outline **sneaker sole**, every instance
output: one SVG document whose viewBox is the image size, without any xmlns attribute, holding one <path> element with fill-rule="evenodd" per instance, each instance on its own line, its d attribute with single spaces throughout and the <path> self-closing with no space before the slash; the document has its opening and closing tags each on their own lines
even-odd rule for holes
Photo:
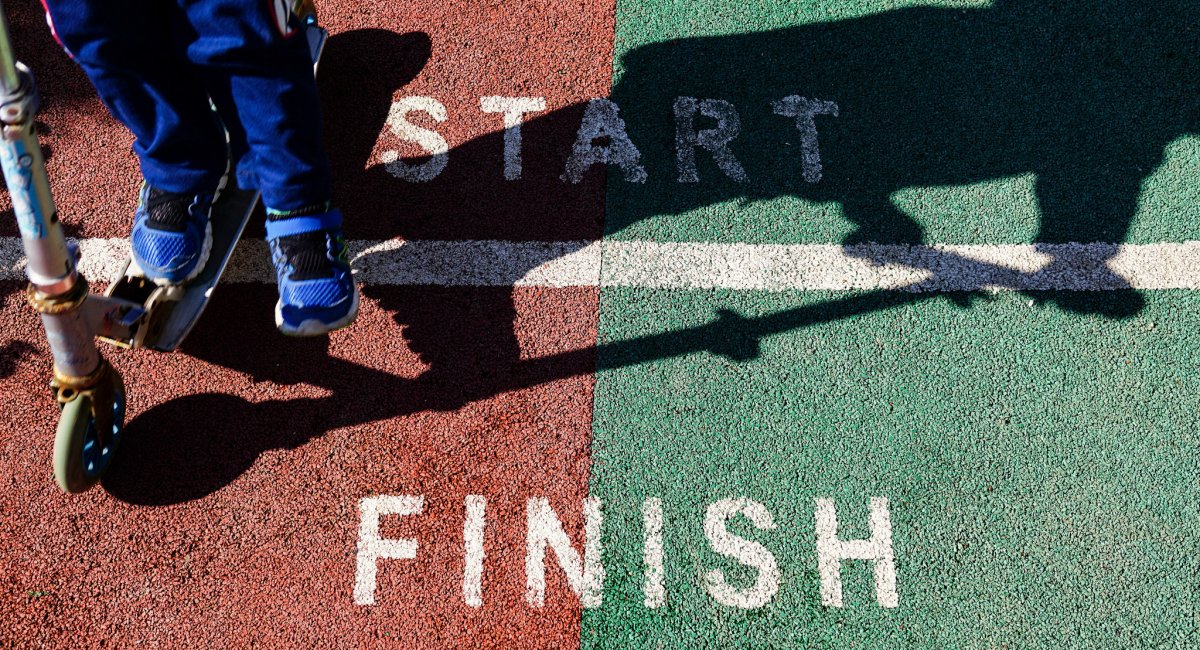
<svg viewBox="0 0 1200 650">
<path fill-rule="evenodd" d="M 310 319 L 303 321 L 296 327 L 290 327 L 285 324 L 282 317 L 282 301 L 277 301 L 275 309 L 275 320 L 277 327 L 282 334 L 292 337 L 306 337 L 323 335 L 349 326 L 355 320 L 359 307 L 359 291 L 355 288 L 352 299 L 352 305 L 346 316 L 332 323 L 325 323 L 317 319 Z"/>
</svg>

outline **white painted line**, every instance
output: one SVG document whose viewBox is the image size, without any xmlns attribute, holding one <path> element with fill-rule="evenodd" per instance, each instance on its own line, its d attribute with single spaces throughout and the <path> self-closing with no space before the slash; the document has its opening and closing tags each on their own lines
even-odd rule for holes
<svg viewBox="0 0 1200 650">
<path fill-rule="evenodd" d="M 414 241 L 390 240 L 379 242 L 350 242 L 356 276 L 361 281 L 368 284 L 459 286 L 543 286 L 548 287 L 595 286 L 599 283 L 601 255 L 599 242 Z"/>
<path fill-rule="evenodd" d="M 800 245 L 568 241 L 558 242 L 357 240 L 348 242 L 358 281 L 375 285 L 590 287 L 626 287 L 787 291 L 899 290 L 917 292 L 993 290 L 1059 290 L 1102 291 L 1128 288 L 1144 290 L 1200 289 L 1200 242 L 1140 244 L 904 245 Z M 80 241 L 83 274 L 92 279 L 107 280 L 117 276 L 129 250 L 125 239 L 88 239 Z M 264 241 L 247 240 L 240 243 L 222 281 L 233 283 L 274 283 L 274 276 Z M 0 239 L 0 281 L 24 280 L 24 257 L 19 237 L 4 237 Z"/>
<path fill-rule="evenodd" d="M 1088 244 L 959 246 L 955 245 L 873 245 L 851 246 L 823 245 L 770 245 L 687 243 L 610 242 L 603 249 L 604 286 L 680 288 L 717 288 L 747 290 L 851 290 L 966 291 L 984 289 L 1040 290 L 1200 289 L 1200 242 L 1135 245 Z"/>
</svg>

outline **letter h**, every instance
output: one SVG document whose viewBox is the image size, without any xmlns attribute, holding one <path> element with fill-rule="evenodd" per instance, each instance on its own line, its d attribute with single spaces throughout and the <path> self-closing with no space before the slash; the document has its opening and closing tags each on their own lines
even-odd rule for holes
<svg viewBox="0 0 1200 650">
<path fill-rule="evenodd" d="M 841 560 L 868 560 L 874 562 L 874 577 L 877 604 L 886 608 L 898 607 L 898 597 L 889 509 L 887 497 L 871 497 L 870 502 L 870 539 L 844 541 L 837 538 L 838 523 L 833 499 L 817 498 L 815 511 L 818 563 L 822 605 L 829 607 L 842 607 Z"/>
</svg>

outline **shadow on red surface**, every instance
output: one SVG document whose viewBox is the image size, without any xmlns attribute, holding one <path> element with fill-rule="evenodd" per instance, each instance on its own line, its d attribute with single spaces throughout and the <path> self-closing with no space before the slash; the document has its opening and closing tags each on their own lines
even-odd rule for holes
<svg viewBox="0 0 1200 650">
<path fill-rule="evenodd" d="M 605 225 L 606 172 L 600 164 L 575 185 L 560 180 L 587 104 L 565 106 L 525 123 L 524 176 L 516 182 L 503 179 L 503 132 L 495 131 L 455 146 L 447 170 L 428 184 L 400 181 L 373 159 L 394 100 L 435 54 L 429 36 L 367 28 L 331 38 L 320 78 L 336 192 L 352 238 L 540 241 L 596 239 L 640 221 L 739 199 L 754 201 L 787 195 L 841 203 L 858 229 L 849 242 L 921 242 L 920 227 L 886 201 L 891 192 L 906 187 L 958 184 L 1034 172 L 1044 218 L 1038 242 L 1125 240 L 1141 183 L 1174 138 L 1200 129 L 1200 110 L 1192 92 L 1200 45 L 1185 19 L 1195 11 L 1176 1 L 1141 7 L 1124 0 L 1053 5 L 1007 0 L 980 10 L 911 9 L 822 25 L 649 45 L 625 56 L 623 80 L 612 90 L 652 176 L 644 186 L 615 181 Z M 266 449 L 293 447 L 338 427 L 427 410 L 450 410 L 509 390 L 704 349 L 738 360 L 756 357 L 758 339 L 781 331 L 942 296 L 968 308 L 975 294 L 871 292 L 750 320 L 724 311 L 709 325 L 523 361 L 513 326 L 513 290 L 364 286 L 362 292 L 389 313 L 429 370 L 410 380 L 328 356 L 325 340 L 281 342 L 267 322 L 230 338 L 216 332 L 214 323 L 239 322 L 234 307 L 218 298 L 185 351 L 207 361 L 283 383 L 308 383 L 328 390 L 330 397 L 258 403 L 216 393 L 194 395 L 152 408 L 131 423 L 125 451 L 104 486 L 119 497 L 136 503 L 169 503 L 198 498 L 234 480 Z M 715 181 L 688 187 L 676 181 L 673 102 L 679 96 L 724 97 L 745 110 L 743 136 L 731 145 L 754 181 L 735 184 L 700 151 L 701 174 Z M 837 99 L 843 112 L 820 128 L 826 178 L 818 184 L 800 178 L 795 125 L 761 108 L 796 92 Z M 1141 297 L 1134 291 L 1031 293 L 1071 311 L 1126 318 L 1141 310 Z M 213 412 L 241 426 L 213 430 L 196 416 Z M 987 266 L 964 258 L 953 267 Z M 878 57 L 878 43 L 888 44 L 889 57 Z M 936 100 L 936 110 L 912 111 Z"/>
</svg>

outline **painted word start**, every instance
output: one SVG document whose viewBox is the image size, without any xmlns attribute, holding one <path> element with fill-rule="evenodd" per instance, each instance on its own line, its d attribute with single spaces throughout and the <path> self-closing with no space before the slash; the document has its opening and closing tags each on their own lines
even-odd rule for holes
<svg viewBox="0 0 1200 650">
<path fill-rule="evenodd" d="M 601 547 L 602 502 L 590 497 L 582 502 L 585 523 L 581 554 L 574 546 L 547 498 L 529 498 L 526 509 L 526 601 L 531 608 L 542 608 L 545 601 L 547 548 L 552 550 L 571 590 L 576 594 L 585 609 L 602 605 L 605 575 Z M 706 593 L 720 605 L 746 609 L 760 608 L 770 603 L 780 586 L 781 572 L 776 558 L 764 545 L 729 532 L 726 522 L 735 517 L 744 517 L 758 530 L 773 530 L 777 525 L 765 505 L 747 498 L 729 498 L 712 503 L 705 509 L 703 530 L 712 551 L 753 569 L 757 576 L 750 587 L 740 588 L 730 584 L 721 569 L 711 569 L 701 576 Z M 872 561 L 876 602 L 887 609 L 899 606 L 889 507 L 886 497 L 871 497 L 869 509 L 870 539 L 840 540 L 834 502 L 827 498 L 815 498 L 816 549 L 821 603 L 827 607 L 843 607 L 841 565 L 844 560 Z M 378 566 L 381 560 L 414 560 L 418 554 L 418 541 L 412 538 L 386 539 L 380 537 L 380 519 L 385 516 L 418 516 L 424 512 L 424 496 L 386 495 L 362 498 L 354 591 L 356 605 L 375 605 Z M 483 605 L 484 541 L 487 502 L 484 496 L 470 495 L 465 498 L 462 597 L 465 604 L 476 609 Z M 643 582 L 644 606 L 654 609 L 665 605 L 667 594 L 664 577 L 663 506 L 659 498 L 647 498 L 642 505 L 643 527 Z"/>
<path fill-rule="evenodd" d="M 678 182 L 697 183 L 700 179 L 696 164 L 696 151 L 703 148 L 710 153 L 719 169 L 732 180 L 741 183 L 750 181 L 747 173 L 728 146 L 741 132 L 740 119 L 735 107 L 725 100 L 678 97 L 674 103 L 676 157 Z M 644 183 L 648 176 L 641 162 L 641 154 L 628 135 L 617 105 L 608 99 L 592 99 L 586 106 L 576 138 L 561 178 L 564 182 L 579 183 L 588 169 L 597 164 L 617 165 L 628 182 Z M 388 172 L 398 178 L 413 182 L 428 182 L 437 177 L 449 162 L 450 148 L 444 137 L 436 131 L 415 125 L 407 117 L 414 112 L 424 113 L 440 124 L 448 119 L 446 107 L 433 97 L 411 96 L 394 101 L 390 109 L 386 125 L 401 140 L 414 143 L 427 151 L 428 159 L 418 164 L 405 161 L 396 150 L 384 151 L 380 157 Z M 839 111 L 837 103 L 793 95 L 772 103 L 775 114 L 794 119 L 799 132 L 804 179 L 810 183 L 820 182 L 822 173 L 816 119 L 820 115 L 836 117 Z M 503 140 L 504 178 L 517 181 L 522 175 L 522 125 L 526 115 L 546 111 L 546 103 L 543 97 L 484 96 L 479 105 L 483 112 L 501 114 L 505 130 Z M 715 127 L 697 130 L 695 123 L 697 113 L 715 121 Z"/>
</svg>

